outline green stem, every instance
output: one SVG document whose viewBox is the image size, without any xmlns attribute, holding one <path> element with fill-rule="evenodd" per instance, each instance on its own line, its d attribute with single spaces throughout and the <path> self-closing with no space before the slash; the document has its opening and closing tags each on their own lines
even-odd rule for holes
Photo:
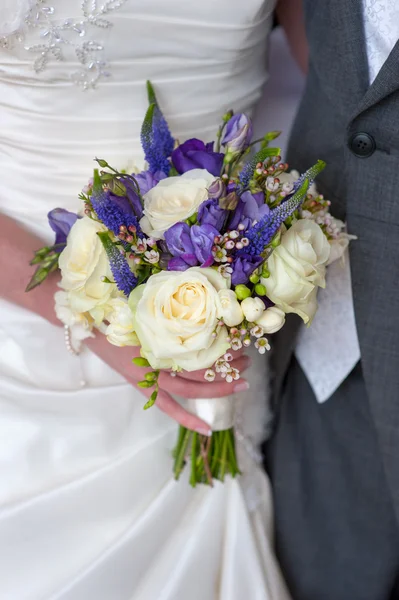
<svg viewBox="0 0 399 600">
<path fill-rule="evenodd" d="M 221 464 L 221 469 L 220 480 L 223 481 L 225 477 L 227 464 L 226 465 L 227 445 L 227 440 L 226 431 L 222 431 L 224 432 L 221 432 L 222 440 Z"/>
<path fill-rule="evenodd" d="M 197 440 L 198 434 L 194 431 L 192 435 L 191 452 L 191 466 L 190 485 L 195 488 L 197 481 Z"/>
<path fill-rule="evenodd" d="M 227 442 L 229 453 L 229 461 L 231 465 L 231 469 L 230 469 L 232 477 L 234 477 L 241 472 L 240 471 L 237 463 L 235 447 L 234 435 L 234 431 L 235 430 L 231 429 L 226 432 L 227 434 Z"/>
<path fill-rule="evenodd" d="M 174 467 L 175 480 L 179 479 L 179 478 L 184 466 L 184 462 L 187 449 L 192 432 L 186 428 L 184 434 L 181 444 L 180 449 L 179 448 Z"/>
</svg>

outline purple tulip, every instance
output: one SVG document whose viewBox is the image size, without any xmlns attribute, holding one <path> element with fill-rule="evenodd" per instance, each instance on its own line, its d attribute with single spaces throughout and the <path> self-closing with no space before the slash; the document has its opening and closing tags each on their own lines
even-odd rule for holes
<svg viewBox="0 0 399 600">
<path fill-rule="evenodd" d="M 170 253 L 173 257 L 168 264 L 168 270 L 184 270 L 192 266 L 200 265 L 202 267 L 209 267 L 213 262 L 212 248 L 214 244 L 214 239 L 220 233 L 211 225 L 207 224 L 200 226 L 192 226 L 191 229 L 187 223 L 178 223 L 165 232 L 165 239 Z"/>
<path fill-rule="evenodd" d="M 236 258 L 231 265 L 233 269 L 232 278 L 232 284 L 235 286 L 240 284 L 244 284 L 248 283 L 250 275 L 252 274 L 254 270 L 258 268 L 264 259 L 262 257 L 254 256 L 244 254 Z"/>
<path fill-rule="evenodd" d="M 226 148 L 226 152 L 241 152 L 247 148 L 251 140 L 253 131 L 252 123 L 248 116 L 242 113 L 236 113 L 227 123 L 226 128 L 222 143 Z"/>
<path fill-rule="evenodd" d="M 227 211 L 221 208 L 217 199 L 209 199 L 201 204 L 199 208 L 197 218 L 200 225 L 210 225 L 220 232 L 222 229 L 226 219 Z"/>
<path fill-rule="evenodd" d="M 220 175 L 223 163 L 224 154 L 213 152 L 213 142 L 205 145 L 202 141 L 194 138 L 188 140 L 176 148 L 172 153 L 172 162 L 176 170 L 181 174 L 193 169 L 205 169 L 216 177 Z"/>
<path fill-rule="evenodd" d="M 258 221 L 271 211 L 267 204 L 265 204 L 265 200 L 263 192 L 259 192 L 252 194 L 248 191 L 243 193 L 229 223 L 229 229 L 236 230 L 239 224 L 243 224 L 246 230 L 253 225 L 254 221 Z"/>
<path fill-rule="evenodd" d="M 78 218 L 78 215 L 61 208 L 56 208 L 51 211 L 47 215 L 50 227 L 52 228 L 56 235 L 55 241 L 55 245 L 59 245 L 59 251 L 61 251 L 66 244 L 67 238 L 71 228 L 74 224 Z"/>
</svg>

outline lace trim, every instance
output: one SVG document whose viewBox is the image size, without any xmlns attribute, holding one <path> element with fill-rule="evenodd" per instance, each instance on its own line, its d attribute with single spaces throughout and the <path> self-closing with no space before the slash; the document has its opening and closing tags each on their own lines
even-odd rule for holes
<svg viewBox="0 0 399 600">
<path fill-rule="evenodd" d="M 100 79 L 110 76 L 107 63 L 103 56 L 104 44 L 94 39 L 89 39 L 89 33 L 94 29 L 103 30 L 110 29 L 113 25 L 106 16 L 121 7 L 128 0 L 108 0 L 97 7 L 97 0 L 83 0 L 81 4 L 81 18 L 68 18 L 61 21 L 56 19 L 56 7 L 45 4 L 46 0 L 37 0 L 35 4 L 28 12 L 25 17 L 23 26 L 12 35 L 0 38 L 0 47 L 10 49 L 15 43 L 24 45 L 26 50 L 38 56 L 34 59 L 33 67 L 36 73 L 42 72 L 52 60 L 61 61 L 65 59 L 65 53 L 71 48 L 79 62 L 80 66 L 71 76 L 74 83 L 85 89 L 95 88 Z M 26 44 L 26 37 L 32 33 L 36 34 L 40 41 L 34 44 Z"/>
</svg>

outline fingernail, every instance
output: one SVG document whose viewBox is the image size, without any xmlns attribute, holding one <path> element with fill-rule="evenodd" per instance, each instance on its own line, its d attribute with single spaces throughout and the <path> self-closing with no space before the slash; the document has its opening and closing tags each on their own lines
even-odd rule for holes
<svg viewBox="0 0 399 600">
<path fill-rule="evenodd" d="M 242 380 L 235 384 L 234 387 L 233 391 L 236 392 L 240 392 L 247 391 L 249 388 L 250 387 L 248 381 Z"/>
<path fill-rule="evenodd" d="M 212 436 L 212 429 L 202 429 L 200 428 L 196 431 L 201 435 L 208 436 L 208 437 Z"/>
</svg>

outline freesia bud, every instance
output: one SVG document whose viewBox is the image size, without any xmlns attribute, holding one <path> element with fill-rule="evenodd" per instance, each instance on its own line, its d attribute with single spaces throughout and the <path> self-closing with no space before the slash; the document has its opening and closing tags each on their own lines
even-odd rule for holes
<svg viewBox="0 0 399 600">
<path fill-rule="evenodd" d="M 280 330 L 283 326 L 285 322 L 285 314 L 282 310 L 275 306 L 269 308 L 263 312 L 259 319 L 256 322 L 263 330 L 265 334 L 272 334 Z"/>
<path fill-rule="evenodd" d="M 245 317 L 248 321 L 252 323 L 257 321 L 265 310 L 265 306 L 263 302 L 260 298 L 256 298 L 248 297 L 242 301 L 241 306 L 243 312 Z"/>
<path fill-rule="evenodd" d="M 243 319 L 243 313 L 240 304 L 237 299 L 236 295 L 234 291 L 229 289 L 222 289 L 218 293 L 222 309 L 222 317 L 225 324 L 230 327 L 233 327 L 240 324 Z"/>
</svg>

